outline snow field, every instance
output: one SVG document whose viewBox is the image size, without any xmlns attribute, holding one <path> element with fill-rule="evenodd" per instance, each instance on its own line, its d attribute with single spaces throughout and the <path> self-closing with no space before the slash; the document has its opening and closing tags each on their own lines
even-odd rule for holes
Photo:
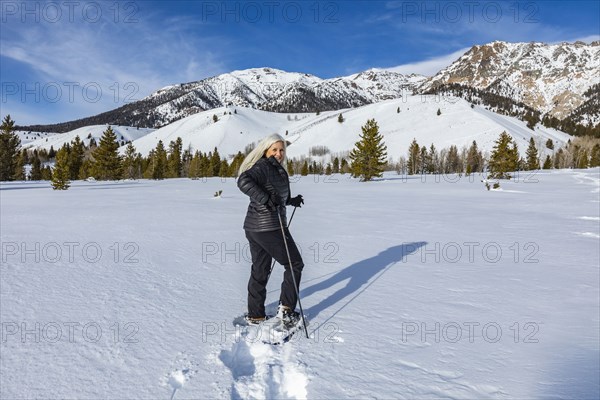
<svg viewBox="0 0 600 400">
<path fill-rule="evenodd" d="M 500 190 L 486 191 L 480 177 L 400 176 L 392 173 L 375 182 L 361 183 L 341 175 L 295 177 L 291 192 L 304 195 L 306 205 L 297 210 L 290 228 L 306 263 L 301 286 L 303 307 L 310 320 L 310 340 L 298 335 L 285 346 L 272 347 L 240 336 L 230 322 L 244 311 L 250 263 L 242 224 L 248 201 L 231 179 L 100 182 L 75 182 L 67 192 L 54 192 L 47 182 L 0 183 L 1 224 L 0 317 L 1 325 L 0 392 L 1 398 L 235 398 L 498 398 L 597 398 L 600 393 L 599 360 L 600 169 L 547 171 L 522 174 L 515 180 L 501 183 Z M 275 310 L 283 268 L 276 265 L 268 289 L 267 312 Z M 217 190 L 224 190 L 220 198 L 212 197 Z"/>
</svg>

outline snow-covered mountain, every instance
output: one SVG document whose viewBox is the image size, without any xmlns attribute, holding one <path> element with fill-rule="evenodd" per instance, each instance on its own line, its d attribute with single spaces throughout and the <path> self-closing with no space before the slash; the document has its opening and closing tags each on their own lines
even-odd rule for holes
<svg viewBox="0 0 600 400">
<path fill-rule="evenodd" d="M 413 75 L 407 76 L 393 72 L 373 70 L 345 77 L 324 80 L 313 75 L 307 74 L 288 72 L 271 68 L 257 68 L 228 73 L 196 82 L 164 88 L 142 100 L 148 102 L 161 101 L 161 105 L 154 110 L 157 114 L 156 120 L 162 124 L 171 122 L 199 111 L 230 105 L 248 107 L 277 112 L 307 112 L 357 107 L 387 99 L 398 98 L 414 89 L 417 84 L 424 81 L 426 77 Z"/>
<path fill-rule="evenodd" d="M 425 92 L 447 84 L 458 84 L 482 90 L 512 99 L 516 102 L 521 102 L 543 114 L 547 114 L 563 120 L 589 99 L 583 93 L 599 82 L 600 72 L 600 41 L 587 44 L 582 42 L 554 44 L 536 43 L 511 43 L 496 41 L 489 44 L 473 47 L 456 61 L 422 84 L 418 90 Z"/>
<path fill-rule="evenodd" d="M 410 93 L 425 80 L 425 76 L 413 74 L 409 75 L 375 69 L 341 78 L 323 79 L 309 74 L 290 72 L 269 68 L 255 68 L 246 70 L 235 71 L 195 82 L 173 85 L 162 88 L 143 99 L 92 117 L 50 126 L 30 126 L 31 130 L 58 132 L 66 132 L 85 126 L 107 124 L 154 128 L 158 128 L 199 112 L 225 106 L 240 106 L 278 112 L 310 112 L 341 109 L 361 106 L 392 98 L 400 98 L 403 94 Z"/>
<path fill-rule="evenodd" d="M 546 141 L 551 138 L 557 148 L 565 144 L 572 136 L 557 130 L 538 125 L 534 130 L 529 129 L 524 122 L 516 118 L 497 114 L 480 106 L 471 107 L 470 103 L 460 98 L 445 98 L 440 102 L 436 96 L 420 95 L 408 95 L 401 99 L 388 100 L 356 108 L 317 113 L 277 113 L 241 107 L 223 107 L 198 113 L 174 122 L 157 130 L 117 126 L 113 127 L 120 141 L 132 140 L 138 152 L 146 156 L 161 140 L 165 146 L 181 137 L 184 150 L 210 152 L 216 147 L 222 156 L 232 156 L 271 133 L 280 133 L 292 144 L 288 150 L 288 156 L 298 158 L 309 156 L 313 147 L 317 145 L 324 146 L 331 152 L 319 160 L 326 162 L 333 156 L 350 151 L 358 140 L 361 129 L 368 119 L 375 118 L 388 148 L 388 155 L 395 160 L 407 154 L 407 149 L 414 138 L 422 146 L 435 145 L 439 150 L 455 145 L 460 149 L 471 145 L 474 139 L 482 151 L 491 151 L 498 136 L 503 131 L 507 131 L 516 141 L 523 155 L 530 138 L 534 138 L 538 148 L 543 153 Z M 29 143 L 24 147 L 50 149 L 51 145 L 56 150 L 79 135 L 87 145 L 91 136 L 98 142 L 106 124 L 79 129 Z M 343 124 L 337 121 L 341 113 L 344 119 Z M 214 122 L 213 115 L 218 115 L 218 121 Z M 437 115 L 438 108 L 442 114 Z"/>
<path fill-rule="evenodd" d="M 194 114 L 221 107 L 233 106 L 285 113 L 303 113 L 354 108 L 386 100 L 402 98 L 411 93 L 440 93 L 457 95 L 475 103 L 481 103 L 496 107 L 499 101 L 502 105 L 496 111 L 529 121 L 532 126 L 550 116 L 563 123 L 543 121 L 546 126 L 554 126 L 573 134 L 591 134 L 573 129 L 573 124 L 593 127 L 600 123 L 600 110 L 597 106 L 600 70 L 600 41 L 587 44 L 580 42 L 548 45 L 543 43 L 510 43 L 497 41 L 486 45 L 475 46 L 449 66 L 430 78 L 420 75 L 406 75 L 385 70 L 373 69 L 345 77 L 323 79 L 306 73 L 288 72 L 272 68 L 256 68 L 231 72 L 194 82 L 171 85 L 160 89 L 143 99 L 92 117 L 50 126 L 30 126 L 27 130 L 51 132 L 67 132 L 85 126 L 106 124 L 153 128 L 159 128 Z M 444 90 L 449 85 L 461 85 L 449 92 Z M 465 87 L 478 93 L 465 93 Z"/>
</svg>

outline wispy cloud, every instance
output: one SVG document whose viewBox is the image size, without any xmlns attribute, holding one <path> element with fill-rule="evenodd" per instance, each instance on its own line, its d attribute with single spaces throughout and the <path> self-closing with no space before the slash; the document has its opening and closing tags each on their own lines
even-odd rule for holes
<svg viewBox="0 0 600 400">
<path fill-rule="evenodd" d="M 579 41 L 582 42 L 590 44 L 591 43 L 595 41 L 600 41 L 600 35 L 596 34 L 597 35 L 592 35 L 581 37 L 577 37 L 566 41 L 571 43 Z M 556 42 L 552 42 L 555 43 L 560 43 L 560 41 Z"/>
<path fill-rule="evenodd" d="M 170 84 L 202 79 L 226 71 L 226 67 L 208 43 L 215 37 L 186 34 L 188 30 L 196 23 L 190 19 L 179 19 L 167 24 L 167 29 L 161 29 L 154 18 L 138 18 L 137 23 L 117 24 L 108 16 L 96 22 L 60 20 L 54 23 L 22 23 L 18 20 L 3 22 L 0 55 L 23 65 L 31 73 L 26 77 L 18 71 L 3 71 L 3 83 L 32 90 L 39 86 L 41 101 L 36 102 L 26 98 L 30 111 L 22 114 L 33 115 L 32 109 L 37 109 L 38 119 L 50 119 L 54 122 L 64 121 L 43 114 L 50 113 L 57 118 L 64 114 L 60 107 L 70 110 L 70 114 L 79 118 L 116 108 L 134 100 L 138 100 L 159 88 Z M 20 94 L 4 97 L 2 107 L 22 111 L 28 107 L 17 107 L 25 101 Z M 51 101 L 47 102 L 45 87 L 54 90 Z M 55 87 L 62 91 L 60 98 L 55 100 Z M 24 123 L 38 123 L 30 120 Z"/>
<path fill-rule="evenodd" d="M 409 74 L 414 73 L 428 76 L 432 76 L 455 61 L 463 55 L 470 48 L 463 48 L 463 49 L 441 56 L 431 58 L 427 60 L 413 63 L 409 63 L 393 67 L 383 68 L 383 69 L 404 74 Z"/>
<path fill-rule="evenodd" d="M 544 16 L 557 14 L 550 3 L 531 2 L 527 3 L 501 2 L 456 2 L 434 1 L 405 2 L 400 1 L 387 1 L 384 7 L 374 10 L 366 16 L 365 23 L 390 33 L 394 32 L 412 43 L 431 49 L 431 54 L 438 54 L 444 50 L 460 48 L 477 44 L 484 44 L 496 40 L 512 42 L 528 42 L 533 41 L 550 43 L 566 41 L 570 38 L 581 36 L 581 32 L 593 31 L 593 26 L 584 27 L 570 20 L 560 24 L 549 22 Z M 583 41 L 589 42 L 597 39 L 598 35 L 583 36 Z"/>
</svg>

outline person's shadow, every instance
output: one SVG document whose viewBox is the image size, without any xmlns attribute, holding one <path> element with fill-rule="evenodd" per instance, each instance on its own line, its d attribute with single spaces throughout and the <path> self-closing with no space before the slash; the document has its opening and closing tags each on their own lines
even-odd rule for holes
<svg viewBox="0 0 600 400">
<path fill-rule="evenodd" d="M 353 264 L 334 274 L 325 280 L 301 290 L 300 293 L 301 299 L 305 299 L 318 292 L 329 288 L 346 280 L 346 285 L 317 304 L 304 311 L 309 318 L 313 319 L 323 311 L 337 304 L 339 307 L 327 320 L 332 318 L 363 292 L 389 269 L 408 255 L 416 251 L 427 244 L 427 242 L 413 242 L 394 246 L 382 251 L 376 255 Z M 353 294 L 355 295 L 350 298 L 342 305 L 342 301 Z M 370 280 L 379 273 L 376 279 Z"/>
</svg>

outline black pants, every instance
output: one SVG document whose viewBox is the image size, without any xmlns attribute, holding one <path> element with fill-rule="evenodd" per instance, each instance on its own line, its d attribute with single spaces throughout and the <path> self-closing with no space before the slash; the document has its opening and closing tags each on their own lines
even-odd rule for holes
<svg viewBox="0 0 600 400">
<path fill-rule="evenodd" d="M 280 303 L 295 310 L 297 301 L 296 288 L 294 288 L 294 282 L 281 230 L 265 232 L 255 232 L 245 231 L 249 242 L 252 261 L 251 275 L 248 284 L 248 316 L 253 317 L 265 316 L 266 288 L 273 258 L 285 267 L 284 278 L 281 287 Z M 296 283 L 300 284 L 302 270 L 304 266 L 299 250 L 286 227 L 285 232 Z"/>
</svg>

